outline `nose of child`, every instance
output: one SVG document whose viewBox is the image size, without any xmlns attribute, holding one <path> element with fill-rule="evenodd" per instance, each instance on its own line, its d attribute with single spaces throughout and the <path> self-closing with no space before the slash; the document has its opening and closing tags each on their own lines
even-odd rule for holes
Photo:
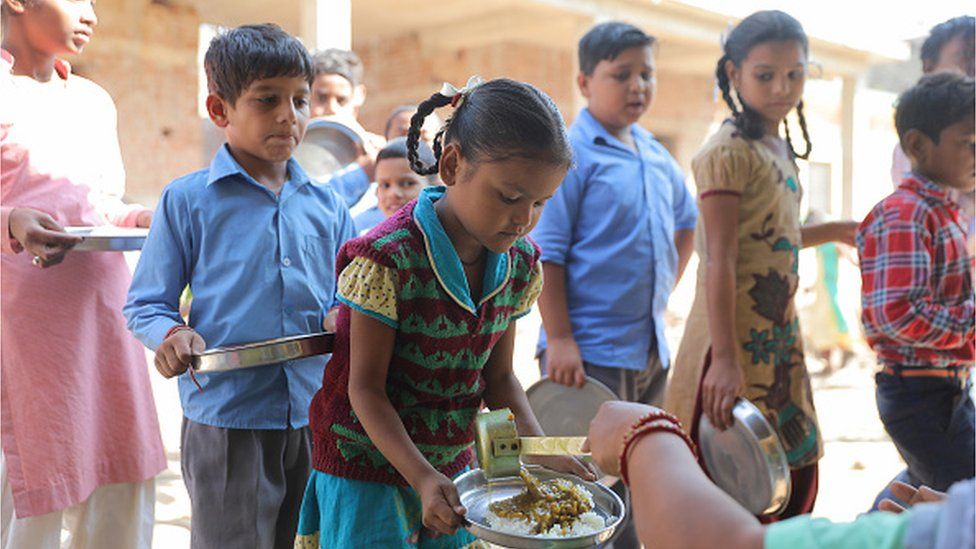
<svg viewBox="0 0 976 549">
<path fill-rule="evenodd" d="M 780 96 L 788 96 L 791 91 L 791 85 L 788 78 L 784 76 L 774 79 L 774 93 Z"/>
<path fill-rule="evenodd" d="M 324 116 L 334 116 L 340 112 L 339 106 L 340 107 L 338 100 L 334 98 L 329 98 L 324 105 Z"/>
<path fill-rule="evenodd" d="M 279 109 L 278 116 L 279 122 L 290 124 L 294 124 L 297 120 L 298 116 L 298 108 L 291 102 L 282 102 L 282 108 Z"/>
<path fill-rule="evenodd" d="M 528 228 L 532 221 L 533 210 L 531 206 L 530 207 L 517 209 L 511 219 L 511 223 L 515 226 L 515 231 L 520 235 L 526 234 Z"/>
<path fill-rule="evenodd" d="M 80 21 L 88 26 L 93 27 L 97 25 L 98 21 L 97 15 L 96 15 L 93 2 L 86 2 L 81 8 Z"/>
</svg>

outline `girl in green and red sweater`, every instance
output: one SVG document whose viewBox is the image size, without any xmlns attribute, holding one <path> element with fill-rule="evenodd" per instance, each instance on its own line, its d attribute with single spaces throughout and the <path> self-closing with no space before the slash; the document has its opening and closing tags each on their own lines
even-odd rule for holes
<svg viewBox="0 0 976 549">
<path fill-rule="evenodd" d="M 512 409 L 521 436 L 542 434 L 512 367 L 516 319 L 528 312 L 543 286 L 538 248 L 527 236 L 571 165 L 571 153 L 561 116 L 549 97 L 530 85 L 501 78 L 480 84 L 472 79 L 464 90 L 446 87 L 421 104 L 411 121 L 408 145 L 411 167 L 421 175 L 438 173 L 445 187 L 431 187 L 365 236 L 347 242 L 337 258 L 339 310 L 336 347 L 310 411 L 314 468 L 301 510 L 298 547 L 461 547 L 474 539 L 458 527 L 465 512 L 451 479 L 470 466 L 475 416 L 482 407 Z M 449 104 L 456 110 L 434 142 L 435 165 L 425 166 L 416 153 L 423 119 L 435 109 Z M 593 479 L 589 468 L 571 458 L 554 458 L 535 462 Z"/>
</svg>

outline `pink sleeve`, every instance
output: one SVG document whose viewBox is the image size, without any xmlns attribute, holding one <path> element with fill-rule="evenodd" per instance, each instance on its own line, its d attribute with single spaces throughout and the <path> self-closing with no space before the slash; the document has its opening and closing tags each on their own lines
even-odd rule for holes
<svg viewBox="0 0 976 549">
<path fill-rule="evenodd" d="M 14 238 L 10 237 L 9 222 L 9 218 L 13 208 L 11 207 L 0 207 L 0 225 L 4 234 L 0 236 L 0 253 L 11 254 L 18 253 L 23 250 L 22 246 Z"/>
</svg>

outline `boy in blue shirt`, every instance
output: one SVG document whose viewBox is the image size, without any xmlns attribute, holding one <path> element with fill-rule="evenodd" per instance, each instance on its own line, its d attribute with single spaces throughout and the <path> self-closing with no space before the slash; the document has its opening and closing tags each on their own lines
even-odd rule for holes
<svg viewBox="0 0 976 549">
<path fill-rule="evenodd" d="M 581 387 L 587 375 L 609 386 L 621 399 L 661 406 L 670 358 L 664 335 L 664 316 L 668 298 L 692 252 L 697 209 L 676 161 L 649 132 L 635 124 L 651 105 L 655 87 L 654 38 L 628 23 L 610 22 L 595 26 L 579 41 L 579 89 L 588 102 L 569 130 L 576 162 L 553 197 L 549 200 L 532 235 L 541 247 L 545 283 L 539 302 L 543 325 L 539 343 L 540 367 L 554 382 Z M 638 546 L 632 525 L 614 542 L 617 547 Z"/>
<path fill-rule="evenodd" d="M 539 302 L 544 326 L 538 347 L 544 354 L 544 368 L 553 380 L 566 385 L 582 385 L 584 373 L 603 381 L 623 399 L 660 405 L 670 355 L 664 338 L 663 317 L 670 293 L 690 257 L 697 209 L 676 161 L 652 135 L 635 123 L 651 104 L 655 88 L 653 38 L 630 24 L 611 22 L 595 26 L 580 40 L 578 85 L 589 106 L 582 110 L 569 131 L 576 161 L 560 188 L 546 206 L 532 235 L 541 246 L 546 284 Z"/>
<path fill-rule="evenodd" d="M 334 259 L 340 245 L 355 234 L 346 205 L 327 183 L 312 182 L 291 156 L 304 134 L 309 115 L 309 90 L 314 74 L 311 57 L 301 43 L 274 25 L 246 25 L 214 38 L 204 59 L 209 88 L 207 107 L 211 120 L 225 132 L 226 144 L 217 152 L 209 167 L 173 181 L 163 192 L 123 311 L 131 331 L 147 346 L 156 350 L 155 366 L 166 378 L 178 376 L 183 414 L 181 461 L 192 509 L 192 547 L 292 547 L 301 499 L 310 468 L 309 403 L 322 378 L 325 359 L 316 357 L 250 369 L 195 375 L 201 389 L 185 374 L 192 356 L 210 348 L 320 331 L 329 324 L 326 313 L 334 306 Z M 195 297 L 187 327 L 178 312 L 180 293 L 188 283 Z"/>
</svg>

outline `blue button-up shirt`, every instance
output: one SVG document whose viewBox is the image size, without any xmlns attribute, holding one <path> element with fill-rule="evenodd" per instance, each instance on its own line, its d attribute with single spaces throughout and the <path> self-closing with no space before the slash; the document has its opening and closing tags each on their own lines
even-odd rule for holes
<svg viewBox="0 0 976 549">
<path fill-rule="evenodd" d="M 357 204 L 363 197 L 369 188 L 371 183 L 365 171 L 356 163 L 352 163 L 333 174 L 329 183 L 344 201 L 347 207 L 351 208 Z"/>
<path fill-rule="evenodd" d="M 682 172 L 673 158 L 651 133 L 634 124 L 631 129 L 637 149 L 636 153 L 610 134 L 585 108 L 571 127 L 569 134 L 576 161 L 554 196 L 548 202 L 532 235 L 542 249 L 542 260 L 565 266 L 567 302 L 574 337 L 585 361 L 595 365 L 640 370 L 644 369 L 655 346 L 664 367 L 668 367 L 670 357 L 665 337 L 663 316 L 676 279 L 677 251 L 674 242 L 675 231 L 695 228 L 697 210 L 693 197 L 685 186 Z M 540 334 L 539 350 L 546 348 L 545 331 Z"/>
<path fill-rule="evenodd" d="M 378 206 L 373 206 L 353 218 L 353 220 L 357 234 L 362 235 L 384 221 L 386 217 Z"/>
<path fill-rule="evenodd" d="M 246 173 L 223 146 L 208 168 L 175 180 L 164 190 L 134 275 L 124 312 L 130 330 L 147 346 L 155 350 L 172 327 L 183 322 L 178 312 L 180 292 L 189 283 L 193 296 L 189 323 L 212 348 L 322 331 L 322 319 L 335 302 L 335 257 L 340 245 L 355 234 L 346 205 L 327 183 L 312 182 L 293 159 L 288 162 L 289 178 L 278 196 Z M 196 375 L 204 391 L 198 390 L 185 373 L 178 381 L 184 416 L 196 422 L 225 428 L 282 429 L 307 425 L 310 400 L 320 386 L 326 357 L 320 356 L 256 368 Z"/>
</svg>

